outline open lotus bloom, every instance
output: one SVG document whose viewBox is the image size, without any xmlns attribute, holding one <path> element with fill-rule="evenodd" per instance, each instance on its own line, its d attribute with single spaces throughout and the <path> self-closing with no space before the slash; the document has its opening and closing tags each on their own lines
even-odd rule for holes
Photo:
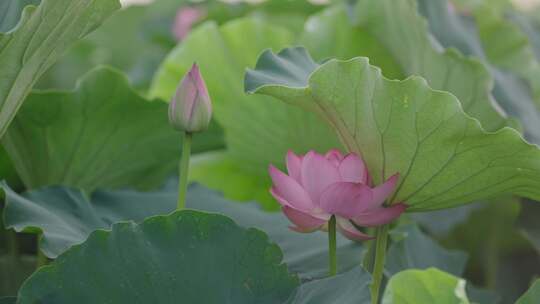
<svg viewBox="0 0 540 304">
<path fill-rule="evenodd" d="M 383 203 L 392 195 L 397 185 L 399 175 L 395 174 L 389 178 L 381 185 L 372 187 L 367 167 L 361 158 L 353 153 L 344 156 L 337 150 L 332 150 L 325 155 L 321 155 L 313 151 L 308 152 L 305 156 L 298 156 L 289 150 L 286 161 L 288 176 L 270 164 L 269 171 L 273 184 L 270 192 L 282 206 L 283 212 L 293 224 L 290 229 L 300 232 L 311 232 L 321 229 L 325 229 L 326 224 L 332 215 L 336 215 L 337 225 L 340 232 L 349 239 L 358 240 L 372 239 L 372 237 L 361 232 L 354 226 L 369 227 L 380 226 L 388 223 L 399 217 L 405 210 L 407 206 L 403 203 L 395 204 L 389 207 L 384 207 Z"/>
</svg>

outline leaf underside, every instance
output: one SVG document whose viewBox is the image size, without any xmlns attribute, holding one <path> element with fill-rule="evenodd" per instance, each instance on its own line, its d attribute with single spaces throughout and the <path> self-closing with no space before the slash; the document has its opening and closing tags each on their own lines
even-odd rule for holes
<svg viewBox="0 0 540 304">
<path fill-rule="evenodd" d="M 46 185 L 62 184 L 82 188 L 91 192 L 97 188 L 115 188 L 129 185 L 147 189 L 161 185 L 174 170 L 180 155 L 180 135 L 169 126 L 167 118 L 167 104 L 160 101 L 151 102 L 143 98 L 131 89 L 124 75 L 110 68 L 102 67 L 93 70 L 83 77 L 74 91 L 70 92 L 48 91 L 31 93 L 2 140 L 4 146 L 25 186 L 30 189 Z M 199 148 L 195 142 L 195 151 Z M 206 139 L 200 136 L 197 140 Z"/>
<path fill-rule="evenodd" d="M 276 55 L 266 52 L 261 55 L 260 62 L 266 62 L 263 69 L 258 66 L 246 73 L 246 83 L 260 83 L 258 88 L 246 88 L 251 91 L 275 97 L 288 103 L 308 109 L 322 116 L 333 129 L 347 150 L 363 155 L 377 184 L 397 172 L 401 174 L 400 183 L 391 201 L 408 203 L 410 211 L 421 211 L 448 208 L 505 193 L 510 193 L 532 198 L 540 198 L 540 152 L 536 146 L 528 144 L 514 129 L 504 128 L 494 133 L 485 132 L 477 121 L 464 113 L 458 100 L 451 94 L 431 89 L 423 78 L 411 77 L 403 81 L 389 80 L 383 77 L 379 69 L 370 65 L 366 58 L 355 58 L 347 61 L 329 60 L 310 74 L 307 87 L 284 86 L 282 82 L 265 82 L 261 75 L 271 74 L 274 79 L 289 72 L 285 63 L 289 55 L 281 56 L 290 52 L 306 54 L 302 48 L 286 49 Z M 259 82 L 249 78 L 260 78 Z"/>
</svg>

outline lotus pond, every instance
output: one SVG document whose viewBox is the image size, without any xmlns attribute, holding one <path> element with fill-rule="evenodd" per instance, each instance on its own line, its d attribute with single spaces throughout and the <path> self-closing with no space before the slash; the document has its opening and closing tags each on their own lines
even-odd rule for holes
<svg viewBox="0 0 540 304">
<path fill-rule="evenodd" d="M 157 0 L 128 5 L 117 0 L 0 0 L 0 304 L 144 303 L 169 304 L 540 304 L 540 9 L 505 0 L 453 0 L 219 1 Z"/>
</svg>

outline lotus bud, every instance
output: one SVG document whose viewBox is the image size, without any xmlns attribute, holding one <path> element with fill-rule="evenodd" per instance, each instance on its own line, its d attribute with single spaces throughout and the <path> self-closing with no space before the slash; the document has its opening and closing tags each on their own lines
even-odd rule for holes
<svg viewBox="0 0 540 304">
<path fill-rule="evenodd" d="M 212 110 L 211 101 L 204 81 L 201 76 L 199 68 L 197 64 L 193 64 L 192 68 L 184 77 L 179 85 L 173 98 L 169 106 L 169 122 L 176 130 L 183 131 L 190 133 L 203 131 L 207 129 L 210 123 Z"/>
</svg>

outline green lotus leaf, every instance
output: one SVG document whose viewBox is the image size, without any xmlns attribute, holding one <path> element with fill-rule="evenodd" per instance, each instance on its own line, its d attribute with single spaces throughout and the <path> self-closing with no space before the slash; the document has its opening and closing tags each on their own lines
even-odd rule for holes
<svg viewBox="0 0 540 304">
<path fill-rule="evenodd" d="M 224 192 L 227 197 L 236 200 L 243 200 L 256 197 L 269 210 L 277 207 L 268 196 L 263 194 L 270 186 L 266 170 L 269 162 L 284 168 L 284 155 L 289 148 L 300 154 L 312 149 L 322 152 L 335 147 L 342 148 L 327 126 L 323 124 L 313 115 L 277 104 L 273 99 L 264 99 L 267 106 L 261 106 L 261 96 L 246 97 L 238 91 L 239 83 L 234 80 L 242 69 L 241 63 L 254 62 L 253 52 L 266 48 L 276 49 L 281 45 L 294 43 L 292 37 L 284 30 L 274 26 L 270 34 L 266 33 L 272 25 L 249 18 L 228 23 L 218 28 L 213 23 L 201 25 L 166 58 L 154 81 L 150 95 L 168 99 L 173 93 L 182 72 L 186 71 L 194 60 L 200 63 L 215 104 L 215 116 L 226 132 L 227 150 L 221 157 L 230 169 L 225 169 L 210 158 L 207 165 L 199 162 L 200 167 L 194 180 Z M 383 68 L 385 75 L 398 78 L 411 74 L 424 75 L 435 88 L 450 91 L 463 99 L 462 104 L 468 113 L 481 120 L 487 129 L 495 130 L 509 122 L 497 109 L 490 91 L 492 87 L 489 74 L 479 61 L 462 57 L 454 49 L 441 53 L 437 47 L 432 45 L 424 22 L 409 1 L 398 2 L 400 9 L 391 10 L 392 4 L 374 1 L 362 1 L 365 13 L 373 12 L 373 17 L 355 14 L 356 18 L 363 17 L 363 26 L 352 22 L 346 7 L 339 5 L 325 10 L 309 19 L 299 41 L 315 53 L 317 59 L 336 57 L 346 59 L 359 55 L 367 55 Z M 400 31 L 408 29 L 412 23 L 415 27 L 406 33 L 413 42 L 407 52 L 401 52 L 401 38 L 395 42 L 383 40 L 388 36 L 396 37 Z M 226 187 L 224 183 L 216 183 L 211 170 L 218 170 L 221 175 L 234 170 L 235 174 L 235 187 Z M 250 185 L 259 189 L 250 188 L 249 194 L 237 190 L 241 185 Z M 249 36 L 250 45 L 237 43 Z M 280 43 L 275 43 L 278 36 L 289 36 Z M 412 44 L 419 47 L 423 51 L 413 51 Z M 383 22 L 389 19 L 397 22 Z M 424 62 L 428 58 L 434 62 Z"/>
<path fill-rule="evenodd" d="M 7 33 L 0 33 L 0 73 L 1 77 L 0 82 L 0 138 L 4 135 L 10 123 L 38 78 L 55 62 L 70 45 L 99 26 L 107 17 L 120 7 L 119 0 L 43 0 L 38 7 L 32 6 L 26 6 L 22 13 L 21 19 L 13 30 Z"/>
<path fill-rule="evenodd" d="M 508 123 L 491 95 L 492 81 L 486 68 L 477 60 L 465 57 L 453 49 L 443 50 L 431 38 L 424 19 L 418 14 L 414 1 L 372 0 L 358 1 L 352 11 L 356 17 L 351 21 L 349 9 L 344 6 L 336 6 L 310 18 L 306 24 L 306 30 L 301 40 L 301 45 L 305 45 L 316 60 L 328 58 L 348 59 L 359 56 L 368 57 L 373 64 L 381 68 L 386 77 L 403 79 L 402 75 L 418 75 L 424 77 L 432 88 L 451 92 L 458 97 L 466 113 L 478 119 L 487 130 L 494 131 Z M 396 65 L 400 72 L 396 72 Z"/>
<path fill-rule="evenodd" d="M 41 188 L 20 194 L 15 193 L 4 183 L 3 188 L 6 194 L 6 204 L 4 215 L 6 227 L 15 229 L 17 231 L 42 231 L 41 249 L 47 257 L 55 258 L 74 245 L 83 243 L 92 232 L 99 229 L 109 229 L 113 223 L 129 220 L 139 222 L 150 216 L 167 214 L 175 210 L 177 199 L 177 180 L 170 180 L 162 189 L 151 192 L 140 192 L 132 190 L 122 190 L 108 191 L 98 190 L 89 195 L 78 189 L 55 186 Z M 223 199 L 222 196 L 195 184 L 189 187 L 187 198 L 187 207 L 210 212 L 222 213 L 232 218 L 239 224 L 245 227 L 255 227 L 267 232 L 271 240 L 277 243 L 284 251 L 284 259 L 290 269 L 306 280 L 325 276 L 327 272 L 327 249 L 328 243 L 326 234 L 322 233 L 302 234 L 291 232 L 288 227 L 291 223 L 281 214 L 273 214 L 262 211 L 253 204 L 243 204 Z M 360 264 L 362 256 L 362 245 L 338 237 L 338 249 L 339 270 L 344 271 Z"/>
<path fill-rule="evenodd" d="M 226 216 L 187 210 L 164 216 L 150 217 L 140 224 L 129 222 L 115 224 L 110 231 L 99 230 L 92 233 L 84 243 L 71 248 L 50 265 L 41 268 L 29 278 L 21 288 L 18 295 L 18 304 L 52 302 L 57 304 L 66 303 L 175 303 L 180 299 L 187 303 L 283 303 L 299 284 L 298 278 L 288 272 L 286 265 L 282 263 L 282 253 L 279 247 L 270 241 L 261 230 L 241 228 Z"/>
<path fill-rule="evenodd" d="M 346 148 L 363 156 L 367 163 L 376 185 L 397 171 L 401 174 L 400 184 L 389 203 L 405 201 L 409 206 L 409 211 L 421 211 L 448 208 L 506 193 L 510 193 L 531 198 L 540 198 L 540 152 L 536 146 L 527 143 L 514 129 L 504 128 L 495 133 L 489 133 L 483 130 L 478 121 L 465 114 L 458 100 L 451 94 L 431 89 L 423 78 L 411 77 L 402 81 L 389 80 L 383 77 L 379 69 L 370 65 L 366 58 L 355 58 L 347 61 L 331 60 L 313 70 L 311 66 L 303 65 L 303 79 L 298 78 L 290 84 L 284 86 L 294 67 L 294 75 L 300 75 L 298 62 L 306 62 L 311 58 L 296 60 L 298 56 L 310 56 L 301 48 L 283 49 L 277 56 L 269 51 L 262 54 L 254 70 L 246 72 L 246 91 L 273 96 L 287 103 L 305 108 L 320 115 L 333 128 Z"/>
<path fill-rule="evenodd" d="M 48 187 L 19 195 L 4 186 L 8 199 L 5 215 L 17 230 L 32 227 L 43 230 L 42 248 L 47 254 L 62 253 L 52 264 L 41 269 L 27 281 L 19 293 L 19 303 L 53 300 L 56 304 L 76 302 L 98 303 L 107 297 L 118 303 L 127 303 L 160 295 L 162 303 L 171 303 L 179 297 L 191 303 L 251 303 L 328 304 L 369 303 L 370 297 L 369 289 L 370 275 L 358 266 L 361 255 L 359 246 L 340 238 L 338 256 L 342 272 L 335 277 L 315 279 L 327 275 L 327 242 L 325 234 L 300 234 L 289 231 L 285 217 L 263 212 L 253 205 L 232 203 L 199 186 L 192 185 L 188 193 L 188 206 L 230 215 L 244 227 L 255 226 L 269 230 L 269 238 L 257 230 L 240 228 L 223 216 L 193 211 L 184 211 L 165 216 L 150 217 L 141 224 L 123 223 L 113 225 L 110 233 L 100 229 L 111 229 L 112 222 L 131 219 L 139 222 L 143 217 L 174 210 L 176 198 L 174 179 L 161 191 L 148 193 L 129 190 L 93 192 L 90 202 L 79 190 L 60 187 Z M 298 283 L 296 277 L 287 273 L 281 261 L 281 252 L 276 245 L 268 244 L 268 238 L 282 246 L 289 270 L 299 274 L 305 282 L 293 291 Z M 193 299 L 203 289 L 206 298 Z M 224 298 L 223 294 L 232 289 L 236 292 Z"/>
<path fill-rule="evenodd" d="M 167 53 L 176 45 L 177 41 L 173 36 L 172 29 L 175 15 L 180 8 L 190 2 L 181 0 L 162 0 L 143 5 L 134 5 L 128 6 L 116 12 L 97 29 L 83 39 L 75 43 L 40 79 L 34 88 L 43 89 L 69 89 L 73 87 L 77 79 L 95 66 L 102 64 L 112 66 L 124 72 L 127 76 L 131 85 L 140 90 L 146 90 L 157 68 Z"/>
<path fill-rule="evenodd" d="M 135 186 L 146 189 L 161 185 L 164 181 L 175 169 L 180 155 L 181 135 L 170 127 L 167 118 L 167 104 L 160 101 L 150 102 L 133 91 L 124 75 L 110 68 L 102 67 L 93 70 L 83 77 L 73 92 L 49 91 L 31 93 L 3 139 L 2 142 L 11 159 L 16 170 L 27 188 L 35 188 L 45 185 L 62 184 L 81 188 L 91 191 L 99 187 L 106 188 L 113 188 L 125 186 Z M 195 137 L 194 152 L 204 151 L 221 146 L 221 137 L 219 128 L 213 124 L 210 131 Z"/>
<path fill-rule="evenodd" d="M 406 304 L 410 303 L 421 304 L 430 304 L 434 303 L 441 304 L 470 304 L 466 292 L 466 281 L 434 268 L 425 270 L 407 270 L 394 275 L 389 281 L 384 293 L 382 304 Z"/>
</svg>

